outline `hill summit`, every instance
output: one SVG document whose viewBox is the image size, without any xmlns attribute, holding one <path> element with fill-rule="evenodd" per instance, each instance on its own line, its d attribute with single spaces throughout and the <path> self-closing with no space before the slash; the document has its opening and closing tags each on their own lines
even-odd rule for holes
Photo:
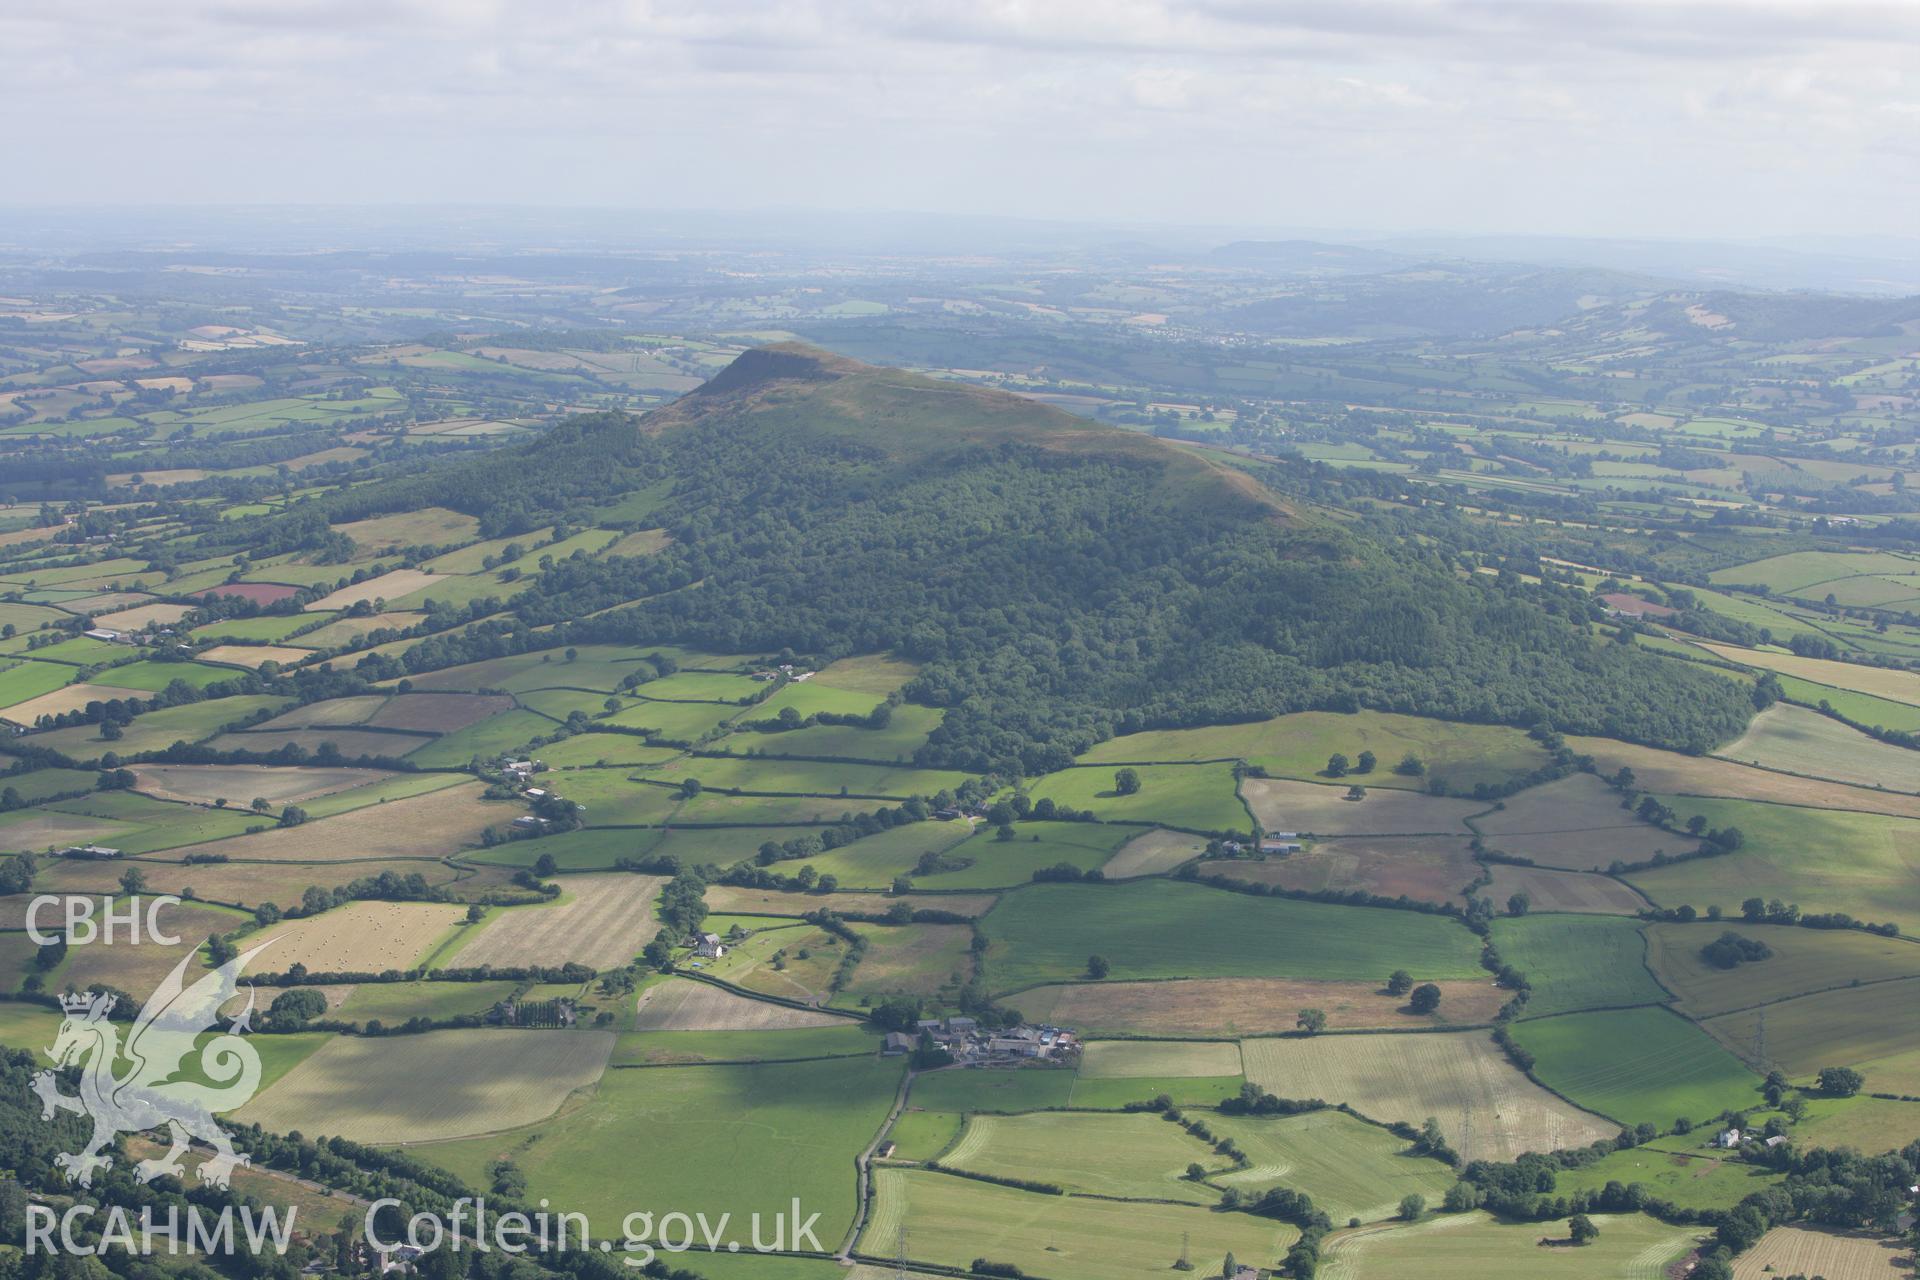
<svg viewBox="0 0 1920 1280">
<path fill-rule="evenodd" d="M 923 665 L 906 696 L 947 710 L 921 762 L 1029 775 L 1060 768 L 1091 744 L 1120 731 L 1253 719 L 1295 710 L 1373 707 L 1483 722 L 1540 724 L 1698 751 L 1739 733 L 1752 711 L 1742 690 L 1714 674 L 1594 640 L 1584 595 L 1512 575 L 1475 575 L 1377 523 L 1337 515 L 1343 481 L 1305 465 L 1248 472 L 1187 447 L 1081 419 L 1013 394 L 867 365 L 794 343 L 748 351 L 701 388 L 641 420 L 615 413 L 572 418 L 532 443 L 329 498 L 328 520 L 441 504 L 479 516 L 490 537 L 557 523 L 663 527 L 669 545 L 649 557 L 564 558 L 511 600 L 511 611 L 416 644 L 402 659 L 414 671 L 571 638 L 749 654 L 789 650 L 819 659 L 890 650 Z"/>
</svg>

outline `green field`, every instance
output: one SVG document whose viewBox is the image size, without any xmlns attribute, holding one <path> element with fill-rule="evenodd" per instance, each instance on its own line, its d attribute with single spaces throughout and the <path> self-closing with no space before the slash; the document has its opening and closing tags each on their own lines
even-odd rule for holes
<svg viewBox="0 0 1920 1280">
<path fill-rule="evenodd" d="M 1015 991 L 1041 983 L 1071 980 L 1084 975 L 1090 954 L 1107 958 L 1114 978 L 1264 976 L 1340 979 L 1384 978 L 1382 971 L 1404 968 L 1421 978 L 1472 976 L 1479 972 L 1477 939 L 1457 923 L 1425 914 L 1249 896 L 1182 882 L 1147 880 L 1100 886 L 1040 884 L 1006 894 L 982 922 L 992 946 L 987 958 L 989 984 L 995 991 Z"/>
<path fill-rule="evenodd" d="M 1909 792 L 1920 791 L 1920 753 L 1879 741 L 1828 716 L 1782 701 L 1759 713 L 1741 738 L 1718 749 L 1715 754 L 1727 759 L 1796 774 Z"/>
<path fill-rule="evenodd" d="M 1575 1014 L 1520 1023 L 1513 1028 L 1513 1038 L 1536 1057 L 1534 1073 L 1546 1085 L 1580 1105 L 1626 1125 L 1651 1122 L 1664 1130 L 1681 1117 L 1701 1123 L 1727 1110 L 1751 1107 L 1758 1099 L 1759 1078 L 1698 1027 L 1668 1010 L 1648 1008 Z"/>
<path fill-rule="evenodd" d="M 1704 1229 L 1673 1227 L 1643 1215 L 1591 1215 L 1601 1234 L 1585 1248 L 1543 1248 L 1540 1241 L 1550 1237 L 1566 1240 L 1566 1224 L 1500 1223 L 1483 1213 L 1437 1217 L 1414 1225 L 1372 1228 L 1336 1237 L 1323 1247 L 1318 1280 L 1398 1280 L 1414 1276 L 1429 1280 L 1666 1280 L 1669 1266 L 1690 1252 L 1695 1242 L 1708 1234 Z"/>
<path fill-rule="evenodd" d="M 13 705 L 61 688 L 72 681 L 77 673 L 75 669 L 61 664 L 22 660 L 0 667 L 0 709 Z"/>
<path fill-rule="evenodd" d="M 1920 975 L 1920 944 L 1858 932 L 1725 923 L 1699 922 L 1691 924 L 1664 923 L 1647 926 L 1648 961 L 1663 982 L 1678 997 L 1677 1008 L 1701 1019 L 1809 993 Z M 1765 944 L 1774 953 L 1768 958 L 1725 970 L 1704 959 L 1700 950 L 1727 931 Z"/>
<path fill-rule="evenodd" d="M 887 890 L 896 876 L 910 874 L 920 857 L 927 852 L 951 849 L 972 835 L 973 825 L 963 820 L 943 822 L 931 820 L 898 826 L 804 860 L 804 865 L 811 865 L 819 874 L 836 876 L 842 888 Z M 945 877 L 930 877 L 926 887 L 945 887 Z"/>
<path fill-rule="evenodd" d="M 976 1258 L 1015 1265 L 1051 1280 L 1111 1280 L 1115 1277 L 1161 1277 L 1186 1248 L 1197 1275 L 1218 1275 L 1227 1252 L 1251 1264 L 1273 1265 L 1298 1234 L 1295 1228 L 1249 1215 L 1217 1213 L 1195 1206 L 1039 1195 L 932 1172 L 880 1168 L 875 1177 L 876 1200 L 858 1248 L 863 1255 L 886 1260 L 897 1256 L 902 1228 L 908 1231 L 910 1259 L 966 1269 Z"/>
<path fill-rule="evenodd" d="M 443 1165 L 475 1186 L 489 1185 L 488 1166 L 498 1158 L 510 1158 L 526 1173 L 530 1197 L 545 1196 L 596 1221 L 615 1224 L 636 1207 L 701 1206 L 708 1215 L 760 1213 L 768 1220 L 798 1197 L 808 1211 L 823 1214 L 817 1230 L 823 1245 L 832 1249 L 851 1221 L 854 1209 L 853 1158 L 876 1133 L 890 1106 L 903 1068 L 899 1061 L 867 1058 L 782 1064 L 608 1070 L 588 1103 L 523 1131 L 416 1148 L 418 1155 Z"/>
<path fill-rule="evenodd" d="M 1857 724 L 1910 733 L 1920 732 L 1920 707 L 1816 683 L 1793 676 L 1782 674 L 1777 677 L 1784 693 L 1791 700 L 1817 709 L 1824 702 L 1836 713 Z"/>
<path fill-rule="evenodd" d="M 1055 1184 L 1071 1192 L 1122 1198 L 1168 1200 L 1208 1205 L 1218 1202 L 1219 1192 L 1185 1177 L 1188 1164 L 1197 1163 L 1216 1173 L 1230 1164 L 1203 1142 L 1153 1113 L 1036 1112 L 1016 1116 L 976 1115 L 968 1120 L 958 1139 L 939 1161 L 944 1166 L 1012 1180 Z"/>
<path fill-rule="evenodd" d="M 1525 1015 L 1531 1017 L 1596 1008 L 1610 1008 L 1666 1002 L 1668 995 L 1647 968 L 1645 943 L 1638 920 L 1603 915 L 1550 914 L 1496 920 L 1491 937 L 1505 962 L 1526 973 L 1532 988 Z"/>
<path fill-rule="evenodd" d="M 1029 789 L 1034 801 L 1049 798 L 1060 804 L 1093 812 L 1101 821 L 1147 823 L 1197 831 L 1247 831 L 1253 822 L 1238 796 L 1231 766 L 1218 764 L 1144 765 L 1134 768 L 1139 778 L 1139 790 L 1125 796 L 1116 792 L 1115 769 L 1106 766 L 1070 768 L 1036 780 Z"/>
<path fill-rule="evenodd" d="M 1854 812 L 1747 801 L 1664 796 L 1683 822 L 1695 813 L 1705 816 L 1711 827 L 1737 826 L 1745 844 L 1736 854 L 1688 861 L 1628 874 L 1627 879 L 1660 906 L 1692 905 L 1702 912 L 1713 904 L 1736 916 L 1741 901 L 1753 895 L 1798 904 L 1804 912 L 1843 911 L 1870 922 L 1893 921 L 1908 929 L 1920 926 L 1920 879 L 1913 876 L 1910 851 L 1920 839 L 1920 820 Z"/>
<path fill-rule="evenodd" d="M 910 1093 L 910 1105 L 925 1110 L 958 1114 L 978 1112 L 1013 1113 L 1066 1106 L 1074 1087 L 1075 1073 L 1069 1070 L 1045 1068 L 1018 1068 L 1014 1069 L 974 1069 L 937 1071 L 917 1077 Z"/>
<path fill-rule="evenodd" d="M 1760 1038 L 1760 1016 L 1765 1015 L 1765 1066 L 1780 1069 L 1797 1082 L 1809 1080 L 1824 1066 L 1851 1066 L 1863 1072 L 1867 1091 L 1920 1097 L 1920 1021 L 1909 1014 L 1920 1000 L 1920 978 L 1810 995 L 1709 1019 L 1704 1025 L 1713 1036 L 1741 1056 L 1752 1055 Z"/>
<path fill-rule="evenodd" d="M 734 733 L 713 744 L 713 749 L 745 754 L 754 753 L 766 756 L 821 757 L 905 763 L 939 725 L 945 714 L 943 709 L 904 704 L 895 707 L 886 726 L 878 729 L 839 725 L 819 725 L 777 733 L 746 731 Z M 764 710 L 757 707 L 749 718 L 760 718 Z"/>
<path fill-rule="evenodd" d="M 1354 1216 L 1370 1222 L 1392 1215 L 1403 1196 L 1417 1193 L 1436 1205 L 1456 1178 L 1453 1172 L 1439 1161 L 1411 1154 L 1408 1143 L 1383 1129 L 1332 1109 L 1290 1117 L 1208 1116 L 1206 1123 L 1216 1135 L 1233 1140 L 1247 1155 L 1250 1167 L 1215 1177 L 1217 1183 L 1256 1195 L 1278 1185 L 1303 1191 L 1338 1224 Z"/>
<path fill-rule="evenodd" d="M 1355 713 L 1305 712 L 1255 722 L 1194 729 L 1160 730 L 1117 737 L 1092 748 L 1080 758 L 1082 763 L 1195 761 L 1244 759 L 1276 776 L 1311 780 L 1322 776 L 1331 755 L 1339 753 L 1356 762 L 1362 751 L 1373 751 L 1377 762 L 1373 773 L 1353 778 L 1369 786 L 1422 788 L 1427 777 L 1442 779 L 1455 791 L 1470 791 L 1479 783 L 1498 784 L 1545 764 L 1545 751 L 1519 730 L 1372 711 Z M 1425 776 L 1398 775 L 1393 769 L 1410 753 L 1427 765 Z"/>
<path fill-rule="evenodd" d="M 1781 1175 L 1767 1168 L 1724 1157 L 1730 1153 L 1712 1151 L 1702 1140 L 1711 1133 L 1709 1128 L 1688 1138 L 1670 1137 L 1651 1145 L 1617 1151 L 1596 1162 L 1557 1174 L 1555 1193 L 1570 1195 L 1579 1191 L 1599 1192 L 1611 1181 L 1644 1187 L 1648 1193 L 1690 1210 L 1730 1209 L 1748 1194 L 1764 1190 L 1780 1181 Z"/>
<path fill-rule="evenodd" d="M 1001 842 L 994 828 L 982 826 L 971 837 L 948 851 L 953 858 L 971 860 L 972 865 L 961 869 L 914 877 L 916 888 L 940 890 L 1012 887 L 1029 882 L 1034 871 L 1066 862 L 1084 871 L 1101 867 L 1120 845 L 1136 834 L 1138 829 L 1101 824 L 1027 821 L 1014 825 L 1015 839 Z"/>
</svg>

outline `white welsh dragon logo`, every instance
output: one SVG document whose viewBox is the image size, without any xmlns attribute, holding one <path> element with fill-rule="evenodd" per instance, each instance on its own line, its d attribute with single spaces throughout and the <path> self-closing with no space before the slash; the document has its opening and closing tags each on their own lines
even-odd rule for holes
<svg viewBox="0 0 1920 1280">
<path fill-rule="evenodd" d="M 85 1061 L 77 1097 L 60 1093 L 54 1070 L 39 1071 L 31 1085 L 43 1103 L 43 1120 L 62 1110 L 85 1114 L 95 1122 L 92 1136 L 82 1151 L 55 1155 L 68 1181 L 89 1186 L 94 1171 L 112 1163 L 101 1151 L 119 1134 L 168 1129 L 171 1145 L 161 1156 L 137 1162 L 135 1172 L 141 1182 L 181 1171 L 180 1159 L 195 1138 L 214 1147 L 216 1154 L 197 1170 L 202 1182 L 227 1187 L 232 1169 L 250 1160 L 234 1150 L 230 1137 L 212 1117 L 245 1104 L 260 1085 L 261 1067 L 258 1051 L 242 1037 L 253 1008 L 251 989 L 246 1010 L 222 1033 L 195 1049 L 202 1036 L 216 1025 L 218 1010 L 237 993 L 237 978 L 245 963 L 268 944 L 263 943 L 185 988 L 184 975 L 191 956 L 183 959 L 143 1006 L 121 1044 L 118 1027 L 107 1019 L 115 997 L 90 993 L 62 998 L 66 1015 L 48 1055 L 59 1068 Z M 123 1061 L 130 1066 L 120 1075 L 114 1069 Z"/>
</svg>

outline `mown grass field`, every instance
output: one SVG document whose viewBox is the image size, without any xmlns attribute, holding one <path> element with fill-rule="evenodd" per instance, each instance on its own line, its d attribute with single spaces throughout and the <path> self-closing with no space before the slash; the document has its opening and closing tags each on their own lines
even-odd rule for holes
<svg viewBox="0 0 1920 1280">
<path fill-rule="evenodd" d="M 1906 732 L 1920 731 L 1920 707 L 1816 683 L 1783 673 L 1778 677 L 1783 691 L 1788 698 L 1816 709 L 1824 702 L 1836 713 L 1857 724 Z"/>
<path fill-rule="evenodd" d="M 242 941 L 243 949 L 269 943 L 251 967 L 260 972 L 284 972 L 298 962 L 314 973 L 406 971 L 418 966 L 438 943 L 465 920 L 465 909 L 454 904 L 368 900 L 352 902 L 317 915 L 263 927 Z"/>
<path fill-rule="evenodd" d="M 1693 1016 L 1703 1018 L 1805 994 L 1895 978 L 1920 977 L 1920 944 L 1863 933 L 1727 923 L 1700 922 L 1692 924 L 1654 924 L 1646 928 L 1649 962 L 1664 984 L 1678 996 L 1676 1007 Z M 1765 944 L 1774 952 L 1769 959 L 1742 964 L 1732 970 L 1719 968 L 1701 956 L 1701 949 L 1728 931 Z"/>
<path fill-rule="evenodd" d="M 1455 791 L 1470 791 L 1476 784 L 1501 784 L 1546 762 L 1545 752 L 1522 732 L 1507 727 L 1475 725 L 1374 711 L 1354 713 L 1304 712 L 1256 722 L 1191 729 L 1160 730 L 1117 737 L 1094 747 L 1081 757 L 1082 763 L 1167 762 L 1244 759 L 1278 777 L 1309 779 L 1321 777 L 1331 755 L 1338 752 L 1357 762 L 1361 752 L 1371 750 L 1378 760 L 1373 772 L 1350 779 L 1370 786 L 1422 789 L 1427 778 L 1439 778 Z M 1423 776 L 1400 775 L 1393 770 L 1410 753 L 1427 765 Z"/>
<path fill-rule="evenodd" d="M 761 1028 L 753 1030 L 649 1030 L 620 1034 L 610 1065 L 619 1067 L 773 1063 L 830 1058 L 870 1058 L 877 1052 L 878 1037 L 870 1026 L 834 1018 L 834 1025 Z M 741 1003 L 764 1004 L 743 999 Z"/>
<path fill-rule="evenodd" d="M 1701 647 L 1723 658 L 1746 665 L 1761 667 L 1816 683 L 1912 705 L 1920 705 L 1920 675 L 1906 671 L 1796 655 L 1772 650 L 1747 649 L 1729 645 L 1702 643 Z"/>
<path fill-rule="evenodd" d="M 1692 905 L 1702 912 L 1713 904 L 1736 916 L 1741 902 L 1752 895 L 1798 904 L 1804 912 L 1842 911 L 1869 922 L 1893 921 L 1910 930 L 1920 925 L 1920 884 L 1913 850 L 1920 849 L 1920 820 L 1788 805 L 1663 795 L 1682 821 L 1697 813 L 1713 827 L 1737 826 L 1745 840 L 1738 853 L 1628 873 L 1627 880 L 1662 906 Z"/>
<path fill-rule="evenodd" d="M 1236 793 L 1233 772 L 1228 764 L 1138 765 L 1139 790 L 1124 796 L 1116 790 L 1116 769 L 1102 766 L 1070 768 L 1038 779 L 1028 791 L 1035 801 L 1049 798 L 1060 804 L 1094 812 L 1102 821 L 1148 823 L 1199 831 L 1249 831 L 1252 821 Z"/>
<path fill-rule="evenodd" d="M 910 1105 L 926 1110 L 957 1114 L 978 1112 L 1015 1113 L 1068 1105 L 1076 1074 L 1070 1070 L 1054 1068 L 1006 1068 L 1002 1069 L 954 1069 L 931 1072 L 915 1078 L 910 1095 Z"/>
<path fill-rule="evenodd" d="M 510 1158 L 526 1173 L 530 1197 L 545 1197 L 614 1227 L 637 1206 L 699 1206 L 712 1218 L 726 1211 L 741 1219 L 758 1211 L 768 1223 L 797 1196 L 808 1212 L 822 1215 L 816 1230 L 824 1246 L 833 1249 L 851 1222 L 854 1209 L 854 1157 L 876 1133 L 892 1102 L 903 1067 L 899 1061 L 864 1058 L 737 1066 L 697 1066 L 608 1071 L 588 1102 L 532 1129 L 423 1148 L 416 1154 L 444 1165 L 476 1187 L 489 1184 L 488 1168 L 495 1159 Z M 577 1033 L 529 1033 L 572 1039 Z"/>
<path fill-rule="evenodd" d="M 1198 1163 L 1211 1170 L 1225 1169 L 1228 1162 L 1203 1142 L 1153 1113 L 1036 1112 L 1015 1116 L 978 1115 L 969 1119 L 958 1139 L 940 1159 L 941 1165 L 1002 1178 L 1053 1184 L 1074 1192 L 1125 1198 L 1171 1200 L 1200 1204 L 1217 1203 L 1219 1192 L 1184 1177 L 1189 1163 Z"/>
<path fill-rule="evenodd" d="M 1663 1003 L 1669 996 L 1647 967 L 1647 949 L 1639 920 L 1603 915 L 1558 914 L 1496 919 L 1491 936 L 1504 961 L 1526 973 L 1533 988 L 1525 1011 L 1528 1018 L 1584 1009 Z"/>
<path fill-rule="evenodd" d="M 1810 1079 L 1824 1066 L 1852 1066 L 1865 1074 L 1867 1091 L 1920 1096 L 1920 1019 L 1912 1015 L 1920 1006 L 1920 978 L 1810 995 L 1709 1019 L 1703 1024 L 1712 1036 L 1741 1058 L 1753 1056 L 1761 1016 L 1764 1012 L 1766 1065 L 1780 1069 L 1797 1082 Z"/>
<path fill-rule="evenodd" d="M 1461 889 L 1478 878 L 1481 866 L 1473 859 L 1467 835 L 1451 836 L 1361 837 L 1321 840 L 1303 852 L 1260 860 L 1217 860 L 1202 868 L 1210 874 L 1299 891 L 1357 890 L 1390 898 L 1407 897 L 1436 903 L 1461 902 Z"/>
<path fill-rule="evenodd" d="M 489 964 L 499 967 L 536 966 L 558 967 L 571 960 L 602 971 L 620 968 L 632 962 L 657 928 L 652 909 L 665 878 L 616 873 L 604 875 L 575 875 L 560 881 L 562 896 L 558 902 L 496 909 L 480 931 L 440 963 L 467 967 Z"/>
<path fill-rule="evenodd" d="M 1629 1280 L 1666 1280 L 1669 1266 L 1683 1257 L 1706 1232 L 1700 1229 L 1672 1227 L 1642 1215 L 1591 1215 L 1601 1232 L 1598 1239 L 1584 1248 L 1543 1246 L 1542 1239 L 1566 1240 L 1565 1224 L 1503 1223 L 1477 1213 L 1436 1217 L 1414 1225 L 1374 1227 L 1337 1235 L 1323 1248 L 1319 1280 L 1396 1280 L 1417 1275 L 1424 1280 Z"/>
<path fill-rule="evenodd" d="M 1456 1177 L 1442 1162 L 1411 1154 L 1408 1143 L 1386 1131 L 1333 1109 L 1290 1117 L 1209 1116 L 1206 1123 L 1216 1135 L 1234 1140 L 1249 1157 L 1249 1168 L 1216 1176 L 1217 1183 L 1256 1195 L 1278 1185 L 1303 1191 L 1338 1224 L 1354 1216 L 1370 1222 L 1393 1214 L 1404 1195 L 1419 1194 L 1436 1205 Z"/>
<path fill-rule="evenodd" d="M 1647 1008 L 1575 1014 L 1516 1023 L 1511 1034 L 1536 1058 L 1534 1073 L 1549 1087 L 1585 1107 L 1626 1125 L 1650 1122 L 1665 1130 L 1681 1117 L 1697 1122 L 1708 1120 L 1724 1110 L 1751 1107 L 1758 1099 L 1759 1078 L 1704 1031 L 1668 1009 Z"/>
<path fill-rule="evenodd" d="M 858 1247 L 867 1256 L 891 1259 L 898 1251 L 902 1228 L 908 1230 L 910 1259 L 962 1268 L 983 1257 L 1057 1280 L 1110 1280 L 1114 1277 L 1161 1277 L 1181 1255 L 1183 1238 L 1196 1274 L 1218 1274 L 1227 1253 L 1246 1260 L 1276 1261 L 1298 1234 L 1295 1228 L 1245 1214 L 1218 1214 L 1201 1207 L 1039 1195 L 937 1173 L 883 1168 L 875 1172 L 875 1205 Z"/>
<path fill-rule="evenodd" d="M 1698 848 L 1698 841 L 1645 823 L 1621 805 L 1622 796 L 1593 774 L 1576 773 L 1559 780 L 1523 791 L 1505 800 L 1502 809 L 1476 817 L 1473 822 L 1491 848 L 1549 867 L 1573 870 L 1602 870 L 1614 862 L 1635 863 L 1645 861 L 1662 852 L 1674 857 Z"/>
<path fill-rule="evenodd" d="M 614 1045 L 612 1034 L 592 1031 L 452 1030 L 389 1038 L 333 1037 L 237 1113 L 240 1119 L 282 1132 L 292 1129 L 372 1143 L 420 1142 L 496 1131 L 530 1123 L 552 1114 L 571 1092 L 598 1081 Z"/>
<path fill-rule="evenodd" d="M 1240 1046 L 1232 1041 L 1185 1041 L 1181 1042 L 1116 1040 L 1085 1043 L 1079 1070 L 1082 1079 L 1230 1076 L 1242 1074 Z"/>
<path fill-rule="evenodd" d="M 1774 704 L 1757 715 L 1741 738 L 1718 749 L 1714 754 L 1723 758 L 1786 772 L 1866 786 L 1881 786 L 1900 791 L 1920 791 L 1920 756 L 1911 750 L 1879 741 L 1826 715 L 1784 702 Z"/>
<path fill-rule="evenodd" d="M 1493 880 L 1480 892 L 1502 908 L 1514 893 L 1526 893 L 1533 911 L 1570 912 L 1633 915 L 1649 905 L 1644 897 L 1629 885 L 1605 875 L 1503 864 L 1490 866 Z"/>
<path fill-rule="evenodd" d="M 1250 809 L 1267 832 L 1292 831 L 1325 837 L 1348 836 L 1466 835 L 1465 818 L 1488 807 L 1480 802 L 1431 796 L 1410 791 L 1368 788 L 1366 798 L 1355 802 L 1347 799 L 1349 785 L 1366 785 L 1364 780 L 1327 783 L 1248 778 L 1242 781 L 1242 792 Z"/>
<path fill-rule="evenodd" d="M 1092 953 L 1107 958 L 1114 978 L 1265 976 L 1366 980 L 1403 967 L 1419 978 L 1471 976 L 1478 971 L 1476 939 L 1458 923 L 1414 913 L 1249 896 L 1180 882 L 1142 881 L 1100 886 L 1041 884 L 1007 893 L 982 922 L 993 948 L 988 955 L 988 984 L 997 992 L 1080 978 Z"/>
<path fill-rule="evenodd" d="M 1204 852 L 1206 843 L 1202 838 L 1184 833 L 1162 830 L 1154 830 L 1128 839 L 1100 869 L 1109 880 L 1167 873 Z"/>
<path fill-rule="evenodd" d="M 712 1031 L 735 1032 L 851 1026 L 847 1019 L 740 996 L 711 984 L 686 979 L 672 978 L 651 985 L 638 996 L 631 1028 L 636 1031 Z"/>
<path fill-rule="evenodd" d="M 1281 1096 L 1349 1104 L 1371 1120 L 1419 1124 L 1435 1117 L 1448 1140 L 1467 1157 L 1507 1160 L 1527 1151 L 1544 1151 L 1582 1145 L 1617 1132 L 1617 1126 L 1578 1109 L 1534 1084 L 1507 1060 L 1484 1031 L 1396 1035 L 1344 1035 L 1244 1041 L 1241 1048 L 1248 1080 Z"/>
<path fill-rule="evenodd" d="M 1222 1035 L 1259 1036 L 1295 1031 L 1299 1010 L 1316 1007 L 1326 1014 L 1330 1029 L 1377 1028 L 1404 1030 L 1432 1026 L 1488 1024 L 1510 995 L 1486 979 L 1440 979 L 1443 995 L 1439 1009 L 1430 1015 L 1412 1014 L 1404 997 L 1388 995 L 1381 980 L 1361 981 L 1302 980 L 1253 977 L 1132 982 L 1103 981 L 1041 986 L 1020 993 L 1015 1003 L 1026 1016 L 1076 1028 L 1082 1035 L 1131 1034 L 1209 1038 Z"/>
<path fill-rule="evenodd" d="M 1911 1250 L 1894 1239 L 1866 1234 L 1781 1226 L 1769 1231 L 1753 1248 L 1739 1258 L 1734 1269 L 1735 1280 L 1773 1280 L 1781 1276 L 1818 1276 L 1830 1280 L 1894 1280 L 1911 1275 Z"/>
<path fill-rule="evenodd" d="M 1600 775 L 1611 776 L 1622 766 L 1632 769 L 1637 790 L 1665 796 L 1710 797 L 1920 818 L 1920 798 L 1903 792 L 1879 790 L 1820 779 L 1798 777 L 1708 756 L 1692 756 L 1600 738 L 1569 735 L 1565 741 L 1573 751 L 1593 756 Z"/>
<path fill-rule="evenodd" d="M 964 820 L 928 821 L 898 826 L 805 860 L 821 875 L 833 874 L 844 888 L 886 890 L 896 876 L 910 873 L 923 854 L 953 848 L 974 833 L 972 824 Z M 929 878 L 930 887 L 936 878 Z"/>
</svg>

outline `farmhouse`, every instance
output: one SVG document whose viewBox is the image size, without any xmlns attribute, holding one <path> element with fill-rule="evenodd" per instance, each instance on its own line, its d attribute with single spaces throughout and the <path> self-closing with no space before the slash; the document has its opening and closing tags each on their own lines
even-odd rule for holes
<svg viewBox="0 0 1920 1280">
<path fill-rule="evenodd" d="M 695 954 L 703 958 L 719 958 L 724 956 L 728 950 L 717 934 L 709 933 L 702 933 L 698 938 L 695 945 Z"/>
<path fill-rule="evenodd" d="M 122 856 L 122 851 L 116 848 L 89 844 L 90 845 L 74 846 L 62 850 L 62 856 L 75 858 L 98 859 L 118 858 Z"/>
<path fill-rule="evenodd" d="M 1741 1145 L 1742 1135 L 1740 1130 L 1736 1128 L 1730 1128 L 1721 1132 L 1716 1139 L 1716 1145 L 1724 1149 L 1736 1149 Z"/>
<path fill-rule="evenodd" d="M 1631 593 L 1617 592 L 1601 595 L 1600 600 L 1606 605 L 1608 615 L 1616 617 L 1666 617 L 1674 614 L 1678 611 L 1670 607 L 1651 602 Z"/>
<path fill-rule="evenodd" d="M 532 815 L 523 815 L 513 819 L 512 826 L 523 831 L 543 831 L 551 824 L 548 819 Z"/>
</svg>

